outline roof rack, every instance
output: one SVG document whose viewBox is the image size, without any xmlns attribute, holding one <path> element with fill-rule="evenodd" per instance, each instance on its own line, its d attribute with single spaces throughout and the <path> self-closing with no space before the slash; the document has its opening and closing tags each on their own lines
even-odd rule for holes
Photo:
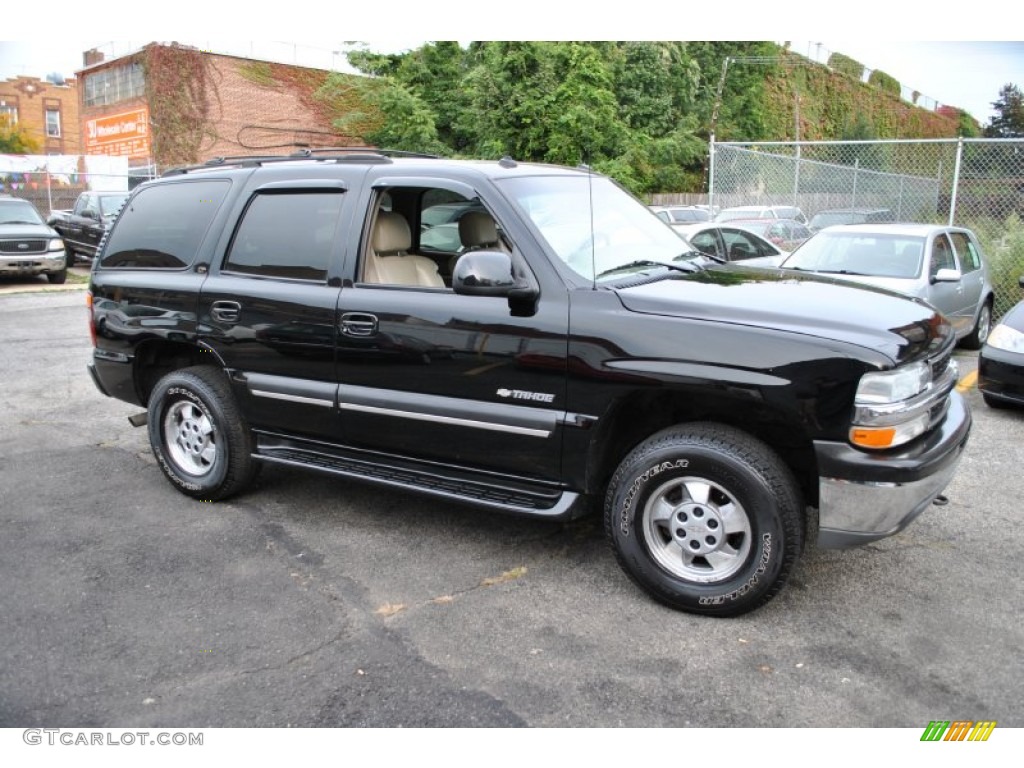
<svg viewBox="0 0 1024 768">
<path fill-rule="evenodd" d="M 314 148 L 304 147 L 288 155 L 250 156 L 218 156 L 199 164 L 170 169 L 160 175 L 164 177 L 184 174 L 195 171 L 226 167 L 257 167 L 272 163 L 285 162 L 307 159 L 323 162 L 348 163 L 390 163 L 392 157 L 402 157 L 440 159 L 438 155 L 363 146 L 346 146 L 344 147 Z"/>
</svg>

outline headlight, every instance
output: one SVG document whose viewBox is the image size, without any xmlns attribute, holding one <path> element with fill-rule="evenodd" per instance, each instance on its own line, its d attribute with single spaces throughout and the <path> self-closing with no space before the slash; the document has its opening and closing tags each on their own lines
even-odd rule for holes
<svg viewBox="0 0 1024 768">
<path fill-rule="evenodd" d="M 856 393 L 854 422 L 849 431 L 849 441 L 858 447 L 877 450 L 895 447 L 907 443 L 928 430 L 930 423 L 928 404 L 918 397 L 927 391 L 932 383 L 931 367 L 923 362 L 918 362 L 889 371 L 863 374 Z"/>
<path fill-rule="evenodd" d="M 991 347 L 1009 352 L 1024 353 L 1024 334 L 1006 325 L 998 324 L 991 332 L 987 340 L 987 344 Z"/>
<path fill-rule="evenodd" d="M 63 239 L 55 238 L 49 241 L 48 247 L 48 251 L 60 251 L 65 249 L 65 246 L 62 240 Z"/>
<path fill-rule="evenodd" d="M 919 362 L 889 371 L 877 373 L 869 373 L 862 376 L 856 394 L 856 405 L 876 405 L 900 402 L 911 398 L 923 392 L 931 381 L 931 369 L 926 363 Z"/>
</svg>

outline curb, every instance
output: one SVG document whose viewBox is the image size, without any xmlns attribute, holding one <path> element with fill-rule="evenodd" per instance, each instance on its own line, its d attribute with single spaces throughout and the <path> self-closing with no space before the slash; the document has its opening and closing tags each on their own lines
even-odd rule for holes
<svg viewBox="0 0 1024 768">
<path fill-rule="evenodd" d="M 67 283 L 59 285 L 55 285 L 48 282 L 44 276 L 27 278 L 7 277 L 0 276 L 0 296 L 34 293 L 61 292 L 81 290 L 87 290 L 88 283 Z M 88 267 L 73 267 L 68 273 L 78 276 L 88 278 L 90 273 Z"/>
</svg>

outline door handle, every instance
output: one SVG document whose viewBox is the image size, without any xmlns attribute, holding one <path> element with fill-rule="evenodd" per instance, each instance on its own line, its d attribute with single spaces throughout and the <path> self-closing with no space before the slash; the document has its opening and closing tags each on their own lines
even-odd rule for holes
<svg viewBox="0 0 1024 768">
<path fill-rule="evenodd" d="M 214 319 L 227 323 L 238 323 L 240 316 L 241 304 L 234 301 L 223 300 L 214 302 L 211 307 L 211 313 Z"/>
<path fill-rule="evenodd" d="M 346 313 L 341 316 L 340 330 L 342 334 L 355 337 L 366 337 L 374 335 L 377 331 L 378 327 L 378 318 L 374 315 L 366 313 Z"/>
</svg>

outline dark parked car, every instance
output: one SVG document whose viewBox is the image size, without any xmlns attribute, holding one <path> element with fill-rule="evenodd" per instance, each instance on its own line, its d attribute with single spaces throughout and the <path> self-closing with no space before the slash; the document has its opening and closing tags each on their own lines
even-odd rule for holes
<svg viewBox="0 0 1024 768">
<path fill-rule="evenodd" d="M 815 232 L 830 226 L 849 224 L 876 223 L 894 222 L 896 217 L 891 209 L 875 208 L 850 208 L 848 209 L 835 209 L 819 211 L 810 220 L 808 227 Z"/>
<path fill-rule="evenodd" d="M 978 372 L 978 388 L 987 404 L 992 407 L 1002 407 L 1006 405 L 1024 406 L 1024 300 L 1014 306 L 992 330 L 979 355 Z M 1019 281 L 1024 288 L 1024 276 Z"/>
<path fill-rule="evenodd" d="M 830 227 L 817 233 L 796 250 L 780 265 L 783 269 L 832 275 L 851 281 L 883 288 L 924 299 L 947 317 L 965 349 L 979 349 L 985 342 L 990 331 L 994 293 L 981 247 L 973 231 L 959 227 L 919 224 L 861 224 Z"/>
<path fill-rule="evenodd" d="M 704 263 L 677 234 L 611 179 L 586 170 L 503 160 L 486 162 L 368 154 L 230 160 L 174 170 L 135 189 L 103 244 L 90 274 L 92 376 L 100 392 L 146 410 L 129 418 L 148 429 L 157 471 L 186 496 L 208 503 L 246 491 L 261 465 L 303 467 L 490 510 L 563 521 L 602 509 L 606 537 L 625 572 L 657 601 L 696 613 L 730 617 L 752 610 L 778 594 L 808 539 L 832 549 L 862 545 L 897 533 L 931 505 L 953 477 L 971 430 L 970 408 L 955 388 L 958 375 L 952 326 L 926 303 L 813 275 Z M 475 212 L 432 211 L 458 217 L 460 253 L 424 249 L 422 221 L 429 208 L 452 204 Z"/>
<path fill-rule="evenodd" d="M 102 239 L 128 196 L 128 192 L 98 192 L 89 191 L 81 193 L 72 210 L 52 210 L 46 222 L 59 233 L 65 242 L 68 254 L 69 264 L 73 264 L 76 253 L 89 261 L 93 258 Z"/>
<path fill-rule="evenodd" d="M 47 225 L 33 204 L 27 200 L 0 195 L 0 275 L 11 276 L 36 276 L 43 273 L 51 283 L 60 284 L 65 282 L 70 258 L 62 240 L 57 232 Z"/>
</svg>

